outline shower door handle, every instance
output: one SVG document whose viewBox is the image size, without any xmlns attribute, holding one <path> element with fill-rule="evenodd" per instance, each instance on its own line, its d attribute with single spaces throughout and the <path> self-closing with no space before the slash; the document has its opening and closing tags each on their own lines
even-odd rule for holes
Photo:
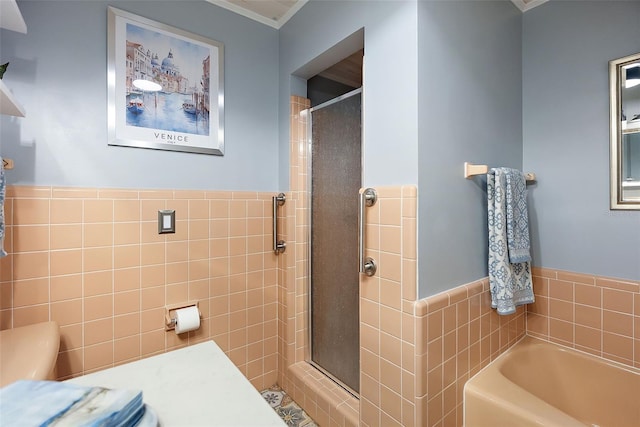
<svg viewBox="0 0 640 427">
<path fill-rule="evenodd" d="M 273 221 L 272 227 L 273 231 L 273 250 L 276 255 L 285 251 L 286 247 L 286 243 L 282 240 L 277 239 L 278 232 L 277 219 L 277 207 L 285 204 L 286 198 L 284 193 L 280 193 L 276 196 L 272 196 L 272 207 L 273 211 L 272 215 Z"/>
<path fill-rule="evenodd" d="M 358 220 L 359 224 L 359 272 L 369 276 L 375 275 L 377 268 L 377 266 L 374 259 L 370 257 L 365 257 L 365 207 L 373 206 L 377 200 L 377 194 L 374 188 L 368 188 L 361 191 L 359 195 L 360 199 Z"/>
</svg>

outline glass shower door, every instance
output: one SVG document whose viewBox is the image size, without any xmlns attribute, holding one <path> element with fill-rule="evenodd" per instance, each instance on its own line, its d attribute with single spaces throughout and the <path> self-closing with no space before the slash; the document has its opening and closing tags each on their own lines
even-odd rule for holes
<svg viewBox="0 0 640 427">
<path fill-rule="evenodd" d="M 361 89 L 354 91 L 311 109 L 311 229 L 310 284 L 311 362 L 355 394 L 359 393 L 359 284 L 358 261 L 358 193 L 361 186 Z"/>
</svg>

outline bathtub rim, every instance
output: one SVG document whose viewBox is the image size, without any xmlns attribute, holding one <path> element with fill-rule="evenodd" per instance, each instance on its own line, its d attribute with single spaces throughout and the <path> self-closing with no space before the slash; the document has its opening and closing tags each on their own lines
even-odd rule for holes
<svg viewBox="0 0 640 427">
<path fill-rule="evenodd" d="M 575 352 L 579 357 L 583 357 L 640 376 L 640 369 L 577 349 L 529 335 L 524 335 L 523 337 L 494 359 L 473 376 L 468 379 L 463 388 L 463 426 L 467 426 L 467 414 L 468 394 L 481 400 L 488 400 L 514 414 L 526 413 L 525 421 L 531 419 L 531 425 L 541 425 L 535 409 L 545 408 L 545 418 L 557 419 L 560 425 L 565 427 L 578 426 L 585 426 L 585 424 L 511 381 L 501 372 L 502 360 L 511 356 L 515 352 L 525 352 L 536 347 L 553 347 L 552 351 Z M 525 402 L 534 403 L 523 407 L 522 402 L 515 403 L 491 398 L 496 394 L 486 395 L 478 392 L 483 389 L 476 386 L 476 381 L 472 381 L 490 369 L 498 369 L 499 377 L 494 379 L 503 390 L 507 390 L 512 395 L 518 395 L 529 398 Z"/>
<path fill-rule="evenodd" d="M 536 336 L 529 335 L 525 335 L 516 342 L 494 359 L 490 361 L 487 365 L 483 367 L 475 374 L 466 381 L 465 386 L 473 379 L 479 375 L 484 371 L 490 368 L 491 365 L 496 364 L 508 354 L 514 351 L 524 351 L 524 349 L 517 349 L 516 347 L 525 345 L 530 346 L 535 346 L 539 345 L 543 346 L 547 345 L 557 348 L 561 351 L 575 352 L 588 358 L 594 358 L 603 363 L 629 372 L 640 376 L 640 368 L 632 366 L 590 353 L 586 351 L 568 346 L 557 342 L 546 340 Z"/>
<path fill-rule="evenodd" d="M 492 385 L 497 387 L 501 392 L 488 394 L 484 392 L 486 388 L 476 385 L 477 381 L 471 381 L 489 370 L 500 368 L 495 366 L 508 355 L 516 346 L 529 343 L 527 338 L 532 338 L 526 335 L 489 363 L 466 382 L 463 391 L 463 426 L 468 426 L 467 417 L 470 400 L 474 401 L 471 405 L 475 405 L 479 402 L 489 402 L 493 405 L 498 406 L 511 415 L 510 425 L 517 426 L 542 426 L 550 419 L 564 427 L 586 427 L 583 423 L 567 414 L 514 383 L 512 382 L 500 372 L 492 380 Z M 492 420 L 487 425 L 497 426 L 501 425 L 498 421 L 493 419 L 494 413 L 490 411 L 480 411 L 482 420 Z M 511 401 L 496 397 L 496 394 L 506 394 L 516 398 Z M 539 414 L 541 408 L 544 408 L 544 419 Z M 535 338 L 534 340 L 543 341 Z"/>
</svg>

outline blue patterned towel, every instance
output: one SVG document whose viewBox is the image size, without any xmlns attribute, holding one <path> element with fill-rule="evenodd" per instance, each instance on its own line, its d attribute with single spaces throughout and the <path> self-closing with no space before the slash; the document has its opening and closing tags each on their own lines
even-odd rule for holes
<svg viewBox="0 0 640 427">
<path fill-rule="evenodd" d="M 495 168 L 494 172 L 496 179 L 501 181 L 503 175 L 505 180 L 507 240 L 509 255 L 509 259 L 511 263 L 518 263 L 531 261 L 529 231 L 526 194 L 526 180 L 523 173 L 515 169 L 503 168 Z"/>
<path fill-rule="evenodd" d="M 526 214 L 526 195 L 523 186 L 519 185 L 520 177 L 525 186 L 524 177 L 521 172 L 505 168 L 494 168 L 487 175 L 487 181 L 489 250 L 488 265 L 492 307 L 497 309 L 498 314 L 505 315 L 514 313 L 518 305 L 533 303 L 534 299 L 530 268 L 528 222 Z M 509 244 L 509 228 L 515 241 L 513 252 Z M 526 259 L 521 262 L 514 262 L 515 259 Z M 526 229 L 526 244 L 523 234 Z M 511 251 L 516 256 L 510 257 Z M 509 183 L 507 178 L 510 174 Z"/>
<path fill-rule="evenodd" d="M 2 157 L 0 157 L 0 258 L 1 258 L 7 255 L 3 245 L 4 241 L 5 231 L 4 209 L 5 191 L 6 187 L 6 183 L 4 173 L 4 163 Z"/>
<path fill-rule="evenodd" d="M 108 389 L 100 387 L 88 387 L 52 381 L 19 380 L 0 389 L 0 411 L 2 415 L 0 424 L 10 426 L 99 426 L 103 427 L 120 426 L 135 426 L 145 414 L 145 407 L 142 401 L 142 392 L 136 391 Z"/>
</svg>

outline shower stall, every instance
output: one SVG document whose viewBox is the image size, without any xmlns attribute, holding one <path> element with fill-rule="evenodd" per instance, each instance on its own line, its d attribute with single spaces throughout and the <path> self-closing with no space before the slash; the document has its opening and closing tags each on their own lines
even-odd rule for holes
<svg viewBox="0 0 640 427">
<path fill-rule="evenodd" d="M 359 205 L 358 196 L 362 183 L 362 125 L 361 115 L 362 89 L 357 89 L 308 110 L 308 127 L 309 151 L 308 190 L 310 197 L 309 226 L 309 307 L 310 343 L 309 362 L 354 395 L 359 394 L 359 332 L 358 211 Z"/>
</svg>

